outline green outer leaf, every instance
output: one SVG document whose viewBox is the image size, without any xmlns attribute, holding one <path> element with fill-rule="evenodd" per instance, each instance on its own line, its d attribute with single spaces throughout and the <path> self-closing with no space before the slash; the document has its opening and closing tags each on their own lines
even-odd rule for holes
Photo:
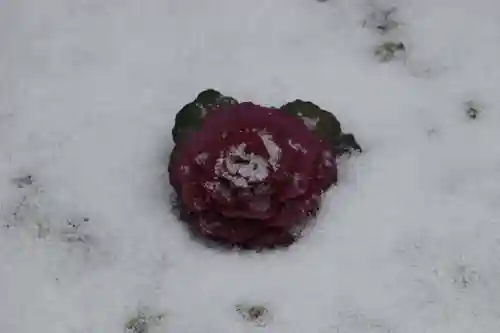
<svg viewBox="0 0 500 333">
<path fill-rule="evenodd" d="M 288 114 L 299 118 L 303 120 L 305 125 L 320 139 L 327 143 L 335 155 L 341 155 L 354 150 L 361 151 L 361 148 L 352 134 L 344 134 L 341 128 L 341 124 L 333 114 L 323 109 L 311 102 L 298 99 L 282 106 L 281 110 Z"/>
<path fill-rule="evenodd" d="M 195 100 L 187 104 L 176 114 L 174 127 L 172 130 L 173 139 L 176 144 L 180 142 L 190 135 L 189 134 L 198 129 L 202 122 L 207 112 L 220 108 L 221 106 L 235 104 L 238 102 L 231 97 L 225 96 L 213 89 L 207 89 L 198 94 Z"/>
<path fill-rule="evenodd" d="M 296 100 L 283 105 L 281 108 L 284 112 L 291 115 L 302 119 L 307 127 L 321 139 L 327 142 L 331 140 L 332 137 L 337 137 L 341 135 L 341 125 L 334 115 L 327 111 L 322 109 L 313 103 L 311 102 L 300 100 Z"/>
</svg>

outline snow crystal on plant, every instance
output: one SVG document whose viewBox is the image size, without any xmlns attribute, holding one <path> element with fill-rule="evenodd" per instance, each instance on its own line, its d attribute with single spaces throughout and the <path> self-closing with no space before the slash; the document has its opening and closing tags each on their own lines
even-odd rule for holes
<svg viewBox="0 0 500 333">
<path fill-rule="evenodd" d="M 317 117 L 313 119 L 314 118 L 306 117 L 301 117 L 306 127 L 310 130 L 314 130 L 316 127 L 319 121 L 319 118 Z"/>
<path fill-rule="evenodd" d="M 269 163 L 262 157 L 253 153 L 246 153 L 246 143 L 242 143 L 236 147 L 231 147 L 227 154 L 222 153 L 220 158 L 218 158 L 214 169 L 216 175 L 221 176 L 231 181 L 236 187 L 247 187 L 249 182 L 264 181 L 268 176 L 268 169 Z"/>
<path fill-rule="evenodd" d="M 259 135 L 269 155 L 268 159 L 256 154 L 246 152 L 247 145 L 243 142 L 238 146 L 233 146 L 225 153 L 221 153 L 221 155 L 217 160 L 214 169 L 216 175 L 229 180 L 237 187 L 248 187 L 250 182 L 257 182 L 265 180 L 269 174 L 269 167 L 276 171 L 279 166 L 279 162 L 281 155 L 281 149 L 273 140 L 272 135 L 261 133 Z"/>
<path fill-rule="evenodd" d="M 207 110 L 204 106 L 204 105 L 200 103 L 196 103 L 196 107 L 198 107 L 201 112 L 201 116 L 204 117 L 206 115 L 207 111 Z"/>
<path fill-rule="evenodd" d="M 239 174 L 250 181 L 261 181 L 267 178 L 268 174 L 268 162 L 262 157 L 258 155 L 245 153 L 246 144 L 241 144 L 235 149 L 233 148 L 229 156 L 243 159 L 244 161 L 248 161 L 248 163 L 233 162 L 233 158 L 226 158 L 226 166 L 229 171 L 234 174 Z"/>
<path fill-rule="evenodd" d="M 293 148 L 294 150 L 299 151 L 305 154 L 306 152 L 307 154 L 307 149 L 304 147 L 299 143 L 294 143 L 290 138 L 288 141 L 289 146 Z"/>
<path fill-rule="evenodd" d="M 279 162 L 281 155 L 281 149 L 273 140 L 272 135 L 262 133 L 259 135 L 262 140 L 265 147 L 269 155 L 269 163 L 273 169 L 273 170 L 277 170 L 279 166 Z"/>
<path fill-rule="evenodd" d="M 324 150 L 322 156 L 323 154 L 323 161 L 325 166 L 327 167 L 331 167 L 333 164 L 333 156 L 331 152 L 326 150 Z"/>
</svg>

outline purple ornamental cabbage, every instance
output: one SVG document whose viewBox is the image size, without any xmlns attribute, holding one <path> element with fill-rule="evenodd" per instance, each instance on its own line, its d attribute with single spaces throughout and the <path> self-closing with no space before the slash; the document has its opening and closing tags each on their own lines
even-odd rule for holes
<svg viewBox="0 0 500 333">
<path fill-rule="evenodd" d="M 315 133 L 313 124 L 336 120 L 331 114 L 308 102 L 296 101 L 299 105 L 311 107 L 299 109 L 305 112 L 295 112 L 291 103 L 279 109 L 260 106 L 248 102 L 239 103 L 214 91 L 212 102 L 199 101 L 203 93 L 198 96 L 198 100 L 188 105 L 178 114 L 173 132 L 176 144 L 169 163 L 169 178 L 177 197 L 180 219 L 186 222 L 195 235 L 221 244 L 243 248 L 259 249 L 290 245 L 296 240 L 320 207 L 321 195 L 337 181 L 337 169 L 336 156 L 345 151 L 347 146 L 360 150 L 353 136 L 341 133 L 338 122 L 325 127 L 332 131 L 338 127 L 338 133 L 330 133 L 334 138 Z M 304 117 L 318 114 L 318 118 Z"/>
</svg>

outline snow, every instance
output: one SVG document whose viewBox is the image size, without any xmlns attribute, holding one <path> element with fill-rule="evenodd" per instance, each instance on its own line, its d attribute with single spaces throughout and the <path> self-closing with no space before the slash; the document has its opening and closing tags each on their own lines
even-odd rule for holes
<svg viewBox="0 0 500 333">
<path fill-rule="evenodd" d="M 281 155 L 281 149 L 273 140 L 272 135 L 268 134 L 258 133 L 268 153 L 268 158 L 252 153 L 245 152 L 248 146 L 244 143 L 232 147 L 226 152 L 222 152 L 220 157 L 216 161 L 214 168 L 215 175 L 222 177 L 232 182 L 234 186 L 242 188 L 248 187 L 250 183 L 261 182 L 267 179 L 271 168 L 276 171 L 279 166 L 279 162 Z M 200 155 L 195 159 L 197 160 Z"/>
<path fill-rule="evenodd" d="M 268 158 L 267 162 L 270 167 L 275 171 L 279 168 L 279 163 L 281 156 L 282 152 L 280 147 L 277 145 L 272 136 L 272 135 L 264 133 L 259 133 L 259 135 L 265 147 L 268 154 Z"/>
<path fill-rule="evenodd" d="M 319 121 L 319 117 L 315 118 L 305 117 L 301 117 L 301 118 L 308 129 L 313 130 L 315 129 Z M 300 117 L 300 114 L 299 115 Z"/>
<path fill-rule="evenodd" d="M 0 263 L 0 332 L 13 333 L 123 332 L 132 318 L 152 318 L 148 333 L 165 332 L 301 332 L 486 333 L 500 330 L 500 144 L 500 65 L 500 3 L 496 0 L 280 0 L 255 2 L 240 0 L 65 0 L 1 0 L 0 5 Z M 175 112 L 206 88 L 215 88 L 240 100 L 278 106 L 298 98 L 312 101 L 336 114 L 346 132 L 353 132 L 365 151 L 360 155 L 340 160 L 339 184 L 327 194 L 320 215 L 301 241 L 289 249 L 260 254 L 224 252 L 194 242 L 166 204 L 171 188 L 165 186 L 165 162 L 172 147 L 171 132 Z M 405 43 L 405 56 L 380 64 L 373 50 L 386 40 Z M 390 18 L 400 24 L 385 35 L 364 20 L 384 17 L 373 12 L 397 8 Z M 256 325 L 239 314 L 241 304 L 267 308 L 265 326 Z M 472 101 L 482 109 L 476 119 L 467 118 L 467 105 Z"/>
<path fill-rule="evenodd" d="M 262 157 L 253 153 L 246 153 L 246 143 L 242 143 L 237 146 L 232 147 L 226 152 L 221 152 L 221 156 L 216 161 L 214 168 L 214 174 L 230 181 L 237 187 L 244 188 L 248 187 L 250 182 L 259 182 L 267 179 L 269 172 L 269 161 Z"/>
<path fill-rule="evenodd" d="M 291 139 L 290 138 L 287 142 L 289 146 L 293 149 L 302 153 L 305 154 L 307 153 L 307 149 L 300 144 L 301 143 L 296 143 Z"/>
</svg>

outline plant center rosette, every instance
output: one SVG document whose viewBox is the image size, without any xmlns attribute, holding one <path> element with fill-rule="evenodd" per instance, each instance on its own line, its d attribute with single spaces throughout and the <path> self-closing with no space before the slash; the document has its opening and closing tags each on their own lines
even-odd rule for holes
<svg viewBox="0 0 500 333">
<path fill-rule="evenodd" d="M 340 133 L 340 125 L 333 115 L 308 102 L 296 101 L 288 104 L 279 109 L 260 106 L 248 102 L 240 103 L 213 90 L 200 93 L 195 101 L 185 106 L 177 115 L 173 134 L 176 145 L 171 155 L 169 166 L 169 178 L 176 195 L 180 219 L 186 222 L 195 235 L 224 245 L 256 249 L 290 245 L 296 240 L 320 207 L 321 195 L 337 181 L 337 156 L 352 149 L 359 148 L 352 135 Z M 317 133 L 318 125 L 338 133 Z"/>
</svg>

